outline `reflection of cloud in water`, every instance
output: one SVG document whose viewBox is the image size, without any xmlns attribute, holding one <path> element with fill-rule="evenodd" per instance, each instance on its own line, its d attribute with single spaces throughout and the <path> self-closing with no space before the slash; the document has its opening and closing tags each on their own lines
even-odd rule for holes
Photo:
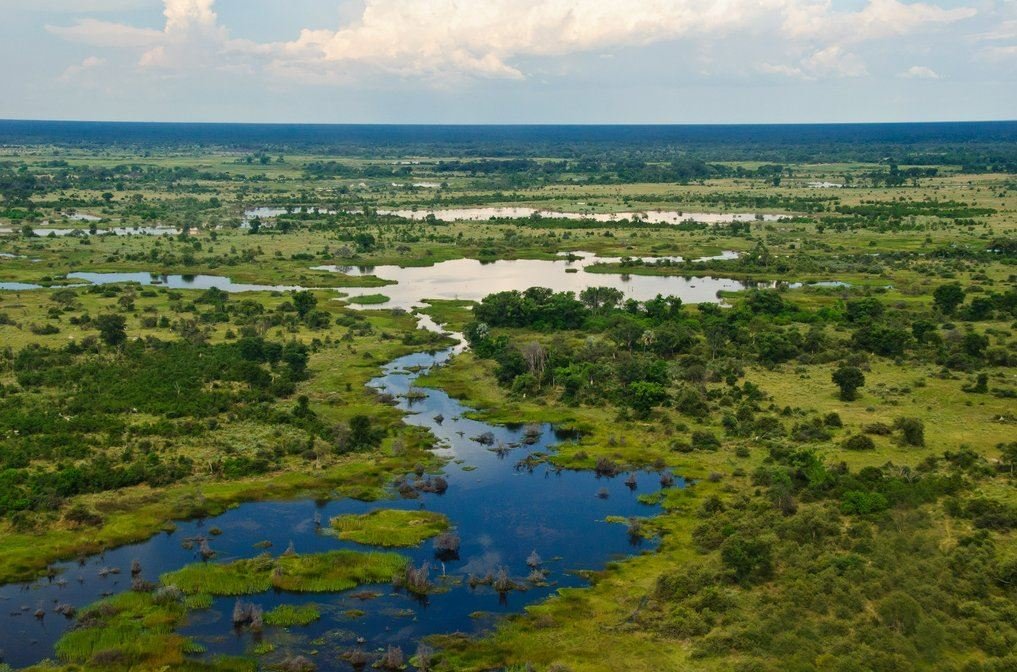
<svg viewBox="0 0 1017 672">
<path fill-rule="evenodd" d="M 310 531 L 314 526 L 313 519 L 309 518 L 305 518 L 300 521 L 293 526 L 293 531 L 302 534 Z"/>
<path fill-rule="evenodd" d="M 497 569 L 505 564 L 502 554 L 496 551 L 488 551 L 482 555 L 473 557 L 466 563 L 462 567 L 460 571 L 464 574 L 473 575 L 482 577 L 489 573 L 494 573 Z"/>
<path fill-rule="evenodd" d="M 477 260 L 464 258 L 441 262 L 427 267 L 382 266 L 355 271 L 334 266 L 318 266 L 311 270 L 338 272 L 345 270 L 351 275 L 373 275 L 398 283 L 380 288 L 345 287 L 341 291 L 350 297 L 383 292 L 390 300 L 385 307 L 409 309 L 421 305 L 424 298 L 473 300 L 478 301 L 492 293 L 515 290 L 521 291 L 537 285 L 557 291 L 570 291 L 576 294 L 589 287 L 611 287 L 619 290 L 627 298 L 644 301 L 659 295 L 677 295 L 687 303 L 718 302 L 718 291 L 739 291 L 745 288 L 744 283 L 728 278 L 628 275 L 613 273 L 588 273 L 583 270 L 592 263 L 617 260 L 613 258 L 596 259 L 591 256 L 569 261 L 564 259 L 552 260 L 518 259 L 483 263 Z"/>
<path fill-rule="evenodd" d="M 244 518 L 234 521 L 232 521 L 230 526 L 233 528 L 249 531 L 256 531 L 264 528 L 261 522 L 253 518 Z"/>
</svg>

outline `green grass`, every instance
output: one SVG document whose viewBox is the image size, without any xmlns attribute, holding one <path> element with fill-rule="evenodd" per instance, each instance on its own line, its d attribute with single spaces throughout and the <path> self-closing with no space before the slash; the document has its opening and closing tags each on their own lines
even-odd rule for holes
<svg viewBox="0 0 1017 672">
<path fill-rule="evenodd" d="M 126 663 L 149 669 L 181 663 L 188 640 L 172 632 L 182 621 L 185 612 L 183 606 L 175 602 L 164 605 L 156 604 L 151 594 L 128 592 L 100 602 L 83 611 L 78 617 L 79 621 L 97 625 L 75 629 L 65 634 L 56 644 L 56 653 L 62 661 L 88 665 L 97 655 L 115 651 Z"/>
<path fill-rule="evenodd" d="M 237 596 L 267 592 L 272 586 L 271 572 L 274 566 L 274 561 L 270 556 L 264 555 L 256 558 L 235 561 L 227 564 L 211 563 L 192 564 L 176 571 L 163 574 L 160 579 L 163 584 L 175 586 L 188 594 L 206 594 L 216 596 Z"/>
<path fill-rule="evenodd" d="M 388 296 L 381 294 L 369 294 L 367 295 L 355 296 L 346 298 L 345 300 L 350 303 L 361 305 L 378 305 L 387 303 L 391 300 Z"/>
<path fill-rule="evenodd" d="M 265 614 L 265 623 L 272 626 L 284 627 L 299 626 L 305 626 L 321 618 L 321 613 L 315 605 L 302 605 L 298 606 L 288 605 L 281 605 Z"/>
<path fill-rule="evenodd" d="M 425 540 L 435 536 L 448 529 L 449 525 L 447 517 L 441 514 L 425 511 L 414 511 L 383 509 L 360 515 L 344 515 L 332 519 L 331 524 L 341 539 L 348 540 L 367 545 L 389 547 L 408 547 L 417 546 Z"/>
<path fill-rule="evenodd" d="M 388 582 L 405 567 L 406 559 L 399 555 L 388 553 L 360 553 L 352 551 L 335 551 L 326 553 L 302 556 L 298 555 L 273 558 L 267 555 L 222 564 L 212 563 L 194 564 L 161 576 L 163 585 L 172 585 L 191 595 L 202 593 L 217 596 L 236 596 L 263 593 L 272 588 L 295 592 L 340 592 L 362 584 Z"/>
</svg>

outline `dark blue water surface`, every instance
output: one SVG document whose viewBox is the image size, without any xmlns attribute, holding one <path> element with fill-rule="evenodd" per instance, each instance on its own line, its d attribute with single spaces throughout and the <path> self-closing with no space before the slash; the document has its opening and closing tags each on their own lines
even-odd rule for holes
<svg viewBox="0 0 1017 672">
<path fill-rule="evenodd" d="M 131 561 L 140 560 L 146 580 L 201 560 L 194 550 L 186 550 L 181 542 L 219 527 L 223 534 L 209 538 L 219 563 L 264 553 L 254 545 L 268 540 L 271 554 L 281 554 L 291 542 L 299 554 L 363 547 L 328 534 L 328 519 L 340 514 L 365 512 L 377 508 L 421 508 L 447 514 L 463 541 L 458 559 L 438 563 L 430 542 L 403 552 L 417 565 L 430 560 L 433 580 L 450 577 L 451 588 L 421 601 L 388 585 L 364 586 L 340 594 L 292 594 L 273 592 L 244 598 L 270 609 L 280 604 L 317 604 L 324 617 L 312 625 L 287 631 L 268 627 L 259 638 L 277 645 L 276 651 L 261 660 L 270 661 L 291 653 L 311 653 L 321 670 L 347 669 L 339 654 L 355 646 L 369 652 L 395 643 L 411 655 L 422 636 L 439 633 L 478 633 L 491 626 L 496 615 L 516 612 L 564 587 L 585 584 L 576 570 L 601 568 L 611 559 L 654 548 L 655 542 L 630 540 L 626 526 L 604 522 L 606 516 L 655 516 L 658 508 L 637 502 L 637 494 L 659 490 L 659 473 L 637 473 L 639 485 L 633 492 L 624 483 L 625 477 L 601 478 L 590 472 L 558 471 L 543 464 L 531 470 L 517 466 L 523 457 L 575 439 L 547 425 L 540 426 L 541 436 L 535 444 L 523 445 L 525 428 L 494 426 L 462 417 L 469 410 L 440 390 L 423 390 L 427 397 L 409 403 L 404 396 L 421 373 L 454 357 L 459 347 L 432 354 L 422 353 L 396 359 L 369 385 L 398 397 L 408 424 L 429 428 L 439 440 L 438 453 L 450 459 L 446 471 L 449 488 L 444 495 L 424 494 L 419 499 L 372 503 L 347 500 L 316 502 L 311 500 L 247 503 L 214 518 L 179 523 L 176 530 L 78 562 L 61 563 L 58 578 L 0 587 L 0 645 L 7 663 L 22 667 L 52 656 L 53 644 L 74 622 L 52 612 L 58 602 L 82 607 L 108 594 L 129 590 Z M 207 654 L 250 654 L 255 642 L 249 632 L 234 630 L 230 619 L 234 598 L 221 598 L 207 611 L 195 611 L 182 632 L 207 647 Z M 490 587 L 469 588 L 468 576 L 482 577 L 503 568 L 528 590 L 500 595 Z M 526 584 L 528 555 L 535 550 L 544 561 L 549 586 Z M 503 457 L 472 439 L 488 431 L 512 451 Z M 101 569 L 116 567 L 121 573 L 100 577 Z M 364 591 L 381 593 L 376 599 L 361 599 Z M 356 619 L 347 614 L 351 609 L 366 612 Z M 39 608 L 47 613 L 40 621 L 32 615 Z"/>
</svg>

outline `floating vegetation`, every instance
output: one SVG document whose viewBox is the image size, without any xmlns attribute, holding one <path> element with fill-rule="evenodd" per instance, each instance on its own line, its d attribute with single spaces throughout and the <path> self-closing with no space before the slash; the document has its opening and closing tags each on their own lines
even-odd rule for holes
<svg viewBox="0 0 1017 672">
<path fill-rule="evenodd" d="M 344 299 L 350 303 L 361 305 L 378 305 L 387 303 L 391 300 L 388 296 L 381 294 L 368 294 L 370 295 L 364 295 L 351 297 Z"/>
<path fill-rule="evenodd" d="M 490 451 L 496 454 L 499 458 L 503 458 L 507 456 L 510 452 L 511 448 L 502 442 L 498 442 L 498 444 L 492 448 L 489 448 Z"/>
<path fill-rule="evenodd" d="M 331 525 L 336 531 L 340 539 L 348 540 L 363 544 L 387 547 L 412 547 L 447 530 L 449 526 L 447 517 L 441 514 L 427 511 L 414 511 L 387 509 L 380 509 L 361 515 L 344 515 L 331 519 Z"/>
<path fill-rule="evenodd" d="M 458 559 L 461 542 L 459 535 L 451 532 L 446 532 L 437 536 L 433 542 L 435 555 L 436 558 L 443 561 Z"/>
<path fill-rule="evenodd" d="M 543 433 L 542 428 L 538 425 L 534 424 L 530 424 L 525 427 L 523 443 L 527 445 L 533 445 L 538 443 Z"/>
<path fill-rule="evenodd" d="M 403 571 L 407 561 L 402 556 L 388 553 L 360 553 L 352 551 L 336 551 L 327 553 L 302 556 L 286 556 L 275 559 L 267 555 L 225 564 L 197 564 L 163 575 L 162 580 L 165 585 L 175 585 L 188 594 L 204 593 L 220 596 L 235 596 L 262 593 L 274 588 L 296 592 L 339 592 L 364 584 L 388 581 L 393 575 Z"/>
<path fill-rule="evenodd" d="M 252 651 L 256 655 L 266 655 L 273 652 L 276 648 L 275 644 L 268 642 L 262 642 L 257 644 L 256 644 Z"/>
<path fill-rule="evenodd" d="M 475 437 L 471 437 L 471 441 L 472 440 L 483 445 L 489 446 L 494 444 L 495 440 L 495 435 L 491 431 L 487 431 Z"/>
<path fill-rule="evenodd" d="M 359 669 L 365 667 L 368 663 L 370 659 L 368 655 L 361 649 L 352 649 L 343 653 L 340 657 L 348 663 L 355 669 Z"/>
<path fill-rule="evenodd" d="M 424 492 L 438 494 L 444 494 L 448 488 L 448 482 L 443 476 L 436 476 L 435 477 L 422 479 L 415 484 L 416 489 L 420 492 Z"/>
<path fill-rule="evenodd" d="M 412 387 L 411 386 L 403 397 L 409 401 L 419 401 L 427 398 L 427 393 L 423 390 L 419 388 Z"/>
<path fill-rule="evenodd" d="M 430 564 L 426 562 L 419 568 L 408 565 L 402 575 L 394 575 L 393 580 L 396 585 L 405 588 L 412 593 L 419 595 L 425 595 L 433 591 L 434 587 L 429 577 L 430 568 Z"/>
<path fill-rule="evenodd" d="M 185 611 L 183 604 L 178 601 L 156 602 L 154 594 L 127 592 L 92 605 L 80 613 L 77 627 L 63 636 L 56 645 L 57 656 L 64 662 L 84 665 L 89 669 L 108 667 L 146 669 L 155 669 L 162 666 L 182 663 L 188 640 L 172 631 L 182 622 Z"/>
<path fill-rule="evenodd" d="M 237 600 L 232 613 L 232 623 L 236 628 L 248 626 L 254 631 L 261 631 L 264 626 L 264 613 L 262 607 L 255 604 Z"/>
<path fill-rule="evenodd" d="M 270 611 L 266 614 L 264 620 L 267 625 L 281 627 L 305 626 L 320 619 L 321 614 L 316 605 L 281 605 Z"/>
<path fill-rule="evenodd" d="M 375 664 L 375 667 L 382 670 L 402 670 L 405 666 L 405 657 L 401 648 L 397 646 L 389 646 L 387 650 Z"/>
<path fill-rule="evenodd" d="M 315 663 L 307 657 L 298 655 L 298 656 L 289 656 L 272 668 L 283 672 L 313 672 L 317 669 Z"/>
</svg>

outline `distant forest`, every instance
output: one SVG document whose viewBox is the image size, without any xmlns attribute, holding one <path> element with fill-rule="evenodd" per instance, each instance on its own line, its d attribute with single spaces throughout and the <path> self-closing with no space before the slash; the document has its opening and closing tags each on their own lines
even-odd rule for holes
<svg viewBox="0 0 1017 672">
<path fill-rule="evenodd" d="M 708 161 L 760 161 L 776 163 L 846 161 L 908 165 L 950 165 L 971 172 L 1017 172 L 1017 121 L 935 123 L 867 124 L 624 126 L 481 126 L 203 124 L 74 122 L 0 120 L 0 145 L 44 145 L 93 149 L 117 146 L 134 148 L 223 149 L 250 152 L 291 152 L 312 149 L 318 152 L 378 157 L 421 156 L 499 157 L 615 160 L 672 161 L 679 157 Z"/>
</svg>

